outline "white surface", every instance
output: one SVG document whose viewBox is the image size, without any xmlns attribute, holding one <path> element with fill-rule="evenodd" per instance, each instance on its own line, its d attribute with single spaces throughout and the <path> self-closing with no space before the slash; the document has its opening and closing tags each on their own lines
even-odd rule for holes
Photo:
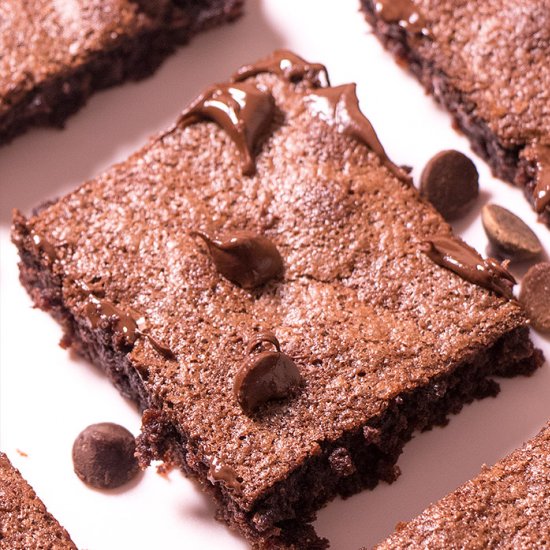
<svg viewBox="0 0 550 550">
<path fill-rule="evenodd" d="M 137 433 L 141 419 L 133 406 L 121 398 L 97 370 L 56 346 L 62 332 L 47 314 L 32 309 L 31 302 L 18 283 L 15 250 L 8 240 L 11 210 L 14 206 L 26 213 L 44 201 L 61 195 L 139 147 L 150 134 L 169 125 L 188 101 L 210 82 L 222 81 L 241 64 L 257 59 L 277 47 L 289 47 L 306 58 L 327 64 L 333 85 L 355 80 L 363 109 L 371 120 L 390 155 L 396 162 L 416 166 L 415 177 L 429 158 L 441 149 L 456 148 L 470 154 L 467 142 L 452 130 L 448 115 L 437 109 L 414 80 L 399 69 L 370 34 L 356 1 L 337 2 L 329 0 L 248 0 L 247 15 L 235 24 L 203 34 L 168 60 L 153 78 L 96 95 L 80 113 L 70 119 L 64 131 L 35 130 L 0 149 L 0 214 L 1 230 L 0 359 L 1 371 L 0 445 L 71 534 L 78 547 L 90 550 L 188 548 L 243 549 L 246 544 L 213 518 L 213 505 L 177 471 L 164 480 L 151 469 L 129 488 L 110 495 L 88 489 L 72 474 L 71 447 L 75 436 L 88 424 L 103 421 L 117 421 Z M 550 416 L 550 369 L 547 363 L 534 376 L 503 381 L 501 395 L 466 407 L 447 427 L 417 436 L 406 448 L 399 463 L 403 473 L 397 482 L 343 501 L 336 500 L 319 513 L 316 525 L 319 534 L 329 538 L 334 549 L 353 549 L 375 543 L 390 533 L 397 521 L 408 519 L 478 472 L 483 463 L 492 464 L 534 434 Z M 486 165 L 476 157 L 483 191 L 474 213 L 455 228 L 482 252 L 487 243 L 479 218 L 480 206 L 489 199 L 513 210 L 534 229 L 550 252 L 550 232 L 536 220 L 520 191 L 492 178 Z M 534 335 L 535 342 L 550 356 L 550 342 Z"/>
</svg>

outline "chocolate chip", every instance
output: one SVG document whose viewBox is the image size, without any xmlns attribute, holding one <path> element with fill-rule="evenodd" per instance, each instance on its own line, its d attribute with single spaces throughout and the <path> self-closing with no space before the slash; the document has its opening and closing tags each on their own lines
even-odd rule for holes
<svg viewBox="0 0 550 550">
<path fill-rule="evenodd" d="M 249 232 L 236 232 L 224 241 L 213 240 L 203 232 L 193 231 L 191 235 L 200 237 L 207 245 L 213 261 L 218 271 L 225 277 L 236 284 L 246 289 L 254 288 L 261 285 L 274 278 L 278 278 L 282 276 L 284 268 L 282 257 L 274 243 L 266 237 Z"/>
<path fill-rule="evenodd" d="M 531 267 L 523 279 L 519 298 L 531 322 L 531 325 L 537 330 L 544 333 L 550 333 L 550 263 L 546 262 L 541 262 Z"/>
<path fill-rule="evenodd" d="M 97 423 L 89 426 L 78 435 L 73 445 L 72 454 L 74 471 L 83 482 L 95 488 L 110 489 L 118 487 L 126 483 L 136 476 L 139 471 L 139 467 L 135 455 L 135 440 L 132 434 L 122 426 L 112 423 Z"/>
<path fill-rule="evenodd" d="M 342 447 L 337 448 L 330 454 L 328 459 L 332 470 L 340 477 L 346 477 L 356 472 L 356 468 L 348 451 Z"/>
<path fill-rule="evenodd" d="M 235 397 L 246 414 L 251 414 L 262 404 L 273 399 L 280 399 L 286 397 L 300 384 L 301 378 L 299 369 L 291 358 L 280 350 L 280 345 L 275 336 L 270 333 L 266 333 L 257 335 L 248 346 L 247 350 L 250 354 L 266 341 L 275 346 L 276 351 L 263 351 L 249 357 L 239 370 L 236 376 L 233 389 Z"/>
<path fill-rule="evenodd" d="M 482 223 L 491 244 L 494 255 L 513 260 L 525 260 L 537 257 L 542 251 L 542 246 L 536 234 L 518 217 L 507 209 L 497 205 L 490 204 L 483 207 L 482 212 Z"/>
<path fill-rule="evenodd" d="M 479 193 L 478 172 L 473 162 L 466 155 L 454 150 L 446 150 L 437 154 L 428 161 L 421 175 L 420 182 L 420 192 L 422 196 L 429 200 L 444 218 L 449 221 L 459 218 L 466 214 L 477 198 Z"/>
</svg>

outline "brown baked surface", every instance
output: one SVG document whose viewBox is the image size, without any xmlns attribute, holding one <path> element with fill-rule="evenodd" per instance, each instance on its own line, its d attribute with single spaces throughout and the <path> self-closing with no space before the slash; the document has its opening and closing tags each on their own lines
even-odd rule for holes
<svg viewBox="0 0 550 550">
<path fill-rule="evenodd" d="M 243 177 L 240 153 L 226 132 L 213 122 L 179 125 L 154 138 L 133 156 L 27 219 L 16 212 L 12 234 L 21 256 L 21 280 L 38 306 L 51 312 L 65 327 L 65 343 L 103 368 L 120 390 L 147 410 L 139 451 L 144 461 L 160 457 L 175 462 L 212 492 L 220 507 L 219 516 L 242 531 L 254 544 L 298 548 L 324 547 L 306 525 L 317 509 L 337 494 L 346 495 L 396 477 L 395 462 L 412 431 L 444 423 L 449 412 L 458 412 L 464 403 L 499 391 L 492 375 L 530 374 L 542 361 L 529 340 L 526 321 L 519 305 L 469 282 L 432 262 L 420 249 L 419 242 L 435 233 L 450 234 L 451 229 L 409 183 L 395 177 L 365 145 L 343 134 L 310 112 L 304 101 L 308 88 L 271 74 L 261 74 L 246 81 L 273 93 L 278 112 L 257 150 L 256 174 Z M 298 365 L 305 383 L 294 398 L 266 404 L 252 417 L 244 415 L 231 390 L 235 374 L 244 361 L 246 342 L 258 331 L 274 331 L 283 349 Z M 277 245 L 285 264 L 284 278 L 249 292 L 219 276 L 203 246 L 188 232 L 200 230 L 215 236 L 245 229 L 268 237 Z M 82 282 L 124 311 L 145 317 L 149 333 L 173 351 L 177 361 L 164 357 L 144 337 L 125 347 L 109 322 L 93 327 L 85 310 L 89 303 Z M 207 480 L 214 459 L 233 471 L 242 485 L 241 491 Z"/>
<path fill-rule="evenodd" d="M 14 468 L 5 454 L 0 452 L 0 548 L 12 550 L 57 550 L 66 549 L 77 550 L 75 546 L 67 532 L 49 512 L 31 487 L 23 478 L 18 470 Z"/>
<path fill-rule="evenodd" d="M 242 0 L 78 0 L 67 2 L 51 0 L 5 0 L 0 3 L 0 126 L 0 143 L 8 141 L 31 125 L 62 125 L 67 116 L 76 111 L 93 91 L 131 79 L 137 79 L 149 75 L 174 48 L 176 44 L 185 42 L 197 32 L 238 16 L 241 10 Z"/>
<path fill-rule="evenodd" d="M 424 19 L 430 36 L 407 33 L 395 22 L 383 21 L 375 7 L 375 0 L 361 0 L 364 11 L 376 34 L 390 51 L 409 68 L 436 100 L 449 110 L 458 126 L 470 139 L 473 149 L 488 161 L 497 176 L 525 188 L 526 195 L 532 203 L 537 169 L 530 148 L 537 143 L 550 147 L 550 103 L 548 94 L 550 80 L 550 0 L 406 0 L 400 3 L 412 5 Z M 550 203 L 540 213 L 541 219 L 550 226 Z"/>
<path fill-rule="evenodd" d="M 432 548 L 547 548 L 550 538 L 550 422 L 534 438 L 490 468 L 485 466 L 479 475 L 425 510 L 421 515 L 409 522 L 398 525 L 396 532 L 383 542 L 376 546 L 377 549 Z"/>
</svg>

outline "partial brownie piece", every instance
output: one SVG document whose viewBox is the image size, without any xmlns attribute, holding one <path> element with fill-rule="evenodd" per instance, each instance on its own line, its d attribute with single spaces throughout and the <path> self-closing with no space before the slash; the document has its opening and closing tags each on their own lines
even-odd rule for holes
<svg viewBox="0 0 550 550">
<path fill-rule="evenodd" d="M 550 0 L 526 0 L 520 3 L 514 0 L 361 0 L 364 11 L 378 38 L 419 80 L 428 92 L 452 114 L 457 125 L 470 139 L 473 149 L 488 161 L 495 175 L 522 187 L 541 220 L 550 226 L 550 114 L 548 93 L 550 82 Z"/>
<path fill-rule="evenodd" d="M 77 550 L 75 545 L 67 532 L 47 510 L 45 506 L 30 486 L 23 478 L 18 470 L 14 468 L 5 454 L 0 451 L 0 547 L 12 550 L 59 550 L 66 549 Z"/>
<path fill-rule="evenodd" d="M 324 548 L 310 525 L 316 510 L 338 494 L 346 496 L 397 477 L 396 460 L 413 431 L 444 423 L 467 402 L 499 392 L 493 375 L 531 374 L 542 362 L 542 355 L 531 344 L 523 311 L 511 297 L 512 277 L 496 260 L 484 259 L 458 239 L 434 208 L 418 196 L 407 174 L 387 157 L 370 123 L 359 111 L 354 85 L 330 87 L 324 66 L 306 62 L 288 51 L 280 51 L 265 60 L 237 71 L 233 81 L 210 88 L 186 109 L 176 124 L 129 158 L 28 219 L 16 212 L 12 236 L 21 256 L 21 280 L 37 306 L 50 312 L 65 328 L 63 343 L 100 366 L 124 395 L 133 398 L 145 412 L 138 450 L 142 464 L 158 458 L 178 465 L 212 494 L 218 504 L 218 517 L 239 530 L 253 545 L 264 548 Z"/>
<path fill-rule="evenodd" d="M 166 56 L 173 51 L 176 44 L 188 41 L 194 34 L 212 26 L 236 18 L 241 12 L 242 0 L 78 0 L 70 2 L 58 2 L 54 0 L 5 0 L 0 3 L 0 122 L 0 144 L 5 143 L 32 125 L 62 126 L 66 118 L 80 108 L 94 91 L 131 79 L 138 79 L 151 74 Z"/>
<path fill-rule="evenodd" d="M 421 515 L 409 522 L 399 524 L 394 534 L 378 545 L 376 549 L 434 548 L 547 548 L 550 543 L 550 422 L 534 438 L 490 468 L 485 466 L 479 475 L 425 510 Z"/>
</svg>

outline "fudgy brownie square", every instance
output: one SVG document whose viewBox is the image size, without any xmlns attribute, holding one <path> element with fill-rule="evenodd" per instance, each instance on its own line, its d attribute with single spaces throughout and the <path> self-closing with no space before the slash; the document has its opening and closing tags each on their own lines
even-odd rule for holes
<svg viewBox="0 0 550 550">
<path fill-rule="evenodd" d="M 21 256 L 21 280 L 37 306 L 50 312 L 64 327 L 63 343 L 100 366 L 124 395 L 133 398 L 145 412 L 138 450 L 143 465 L 156 458 L 178 465 L 216 498 L 219 517 L 240 531 L 256 547 L 324 548 L 310 525 L 316 510 L 338 494 L 346 496 L 397 476 L 396 460 L 413 431 L 444 423 L 466 403 L 499 392 L 493 375 L 531 374 L 542 362 L 541 354 L 532 347 L 524 314 L 512 296 L 513 277 L 498 262 L 483 258 L 454 235 L 439 214 L 419 196 L 406 172 L 388 158 L 369 121 L 360 112 L 353 84 L 331 87 L 324 66 L 310 63 L 284 50 L 253 65 L 242 67 L 229 82 L 211 87 L 187 108 L 172 128 L 157 136 L 133 156 L 27 219 L 16 211 L 12 236 Z"/>
<path fill-rule="evenodd" d="M 31 549 L 42 550 L 77 550 L 75 545 L 67 532 L 47 510 L 45 506 L 17 469 L 13 467 L 7 456 L 0 452 L 0 547 L 12 550 L 27 550 Z"/>
<path fill-rule="evenodd" d="M 363 9 L 377 37 L 419 80 L 428 92 L 452 114 L 456 124 L 470 140 L 474 150 L 489 162 L 495 175 L 522 187 L 541 220 L 550 226 L 550 112 L 548 91 L 550 87 L 550 0 L 525 0 L 519 3 L 513 0 L 361 0 Z"/>
<path fill-rule="evenodd" d="M 242 0 L 82 0 L 67 2 L 51 0 L 4 0 L 0 4 L 0 143 L 6 142 L 32 125 L 48 125 L 61 126 L 67 117 L 80 108 L 94 91 L 131 79 L 138 79 L 149 75 L 174 48 L 177 44 L 187 42 L 194 34 L 214 25 L 236 18 L 241 12 Z"/>
<path fill-rule="evenodd" d="M 485 466 L 481 473 L 476 477 L 428 508 L 421 515 L 407 523 L 399 524 L 395 533 L 378 545 L 376 549 L 430 548 L 547 548 L 550 538 L 550 422 L 532 439 L 490 468 Z"/>
</svg>

